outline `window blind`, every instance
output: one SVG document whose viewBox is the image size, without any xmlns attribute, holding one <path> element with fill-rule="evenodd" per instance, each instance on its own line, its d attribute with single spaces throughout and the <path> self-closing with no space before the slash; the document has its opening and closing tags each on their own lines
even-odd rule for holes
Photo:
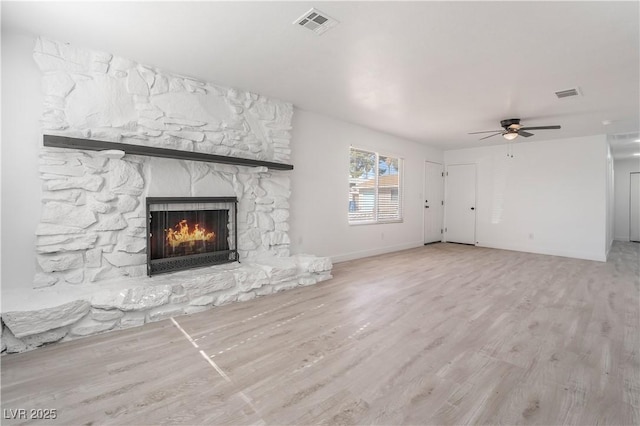
<svg viewBox="0 0 640 426">
<path fill-rule="evenodd" d="M 400 221 L 402 220 L 402 189 L 401 184 L 402 158 L 395 157 L 361 149 L 350 148 L 349 194 L 349 201 L 348 218 L 350 224 L 378 223 Z"/>
</svg>

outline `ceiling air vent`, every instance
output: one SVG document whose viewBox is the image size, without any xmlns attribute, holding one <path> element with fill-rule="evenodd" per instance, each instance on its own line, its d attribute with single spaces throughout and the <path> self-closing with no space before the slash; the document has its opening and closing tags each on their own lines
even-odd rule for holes
<svg viewBox="0 0 640 426">
<path fill-rule="evenodd" d="M 339 22 L 325 13 L 313 8 L 292 23 L 299 25 L 312 31 L 318 35 L 322 34 L 339 23 Z"/>
<path fill-rule="evenodd" d="M 559 99 L 573 96 L 577 96 L 581 94 L 579 90 L 580 89 L 574 88 L 566 90 L 560 91 L 555 92 L 555 94 Z"/>
</svg>

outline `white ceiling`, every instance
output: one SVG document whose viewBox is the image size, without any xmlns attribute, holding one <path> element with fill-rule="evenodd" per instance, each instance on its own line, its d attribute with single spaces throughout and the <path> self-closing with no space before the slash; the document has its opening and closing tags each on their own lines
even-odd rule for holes
<svg viewBox="0 0 640 426">
<path fill-rule="evenodd" d="M 194 2 L 2 2 L 2 30 L 42 35 L 83 47 L 106 51 L 170 71 L 287 100 L 299 107 L 445 149 L 497 144 L 504 142 L 499 136 L 482 141 L 467 132 L 498 129 L 501 118 L 520 118 L 525 126 L 561 124 L 562 130 L 539 130 L 529 141 L 598 134 L 623 134 L 629 136 L 613 138 L 616 152 L 628 145 L 630 152 L 640 151 L 640 133 L 640 11 L 638 2 Z M 338 26 L 321 36 L 291 23 L 314 6 L 341 22 Z M 579 86 L 583 96 L 557 100 L 553 92 Z"/>
</svg>

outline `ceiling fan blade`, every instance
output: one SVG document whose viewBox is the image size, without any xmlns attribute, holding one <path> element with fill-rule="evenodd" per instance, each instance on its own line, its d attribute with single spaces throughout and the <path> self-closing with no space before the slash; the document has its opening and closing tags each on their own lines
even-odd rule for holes
<svg viewBox="0 0 640 426">
<path fill-rule="evenodd" d="M 467 134 L 478 134 L 485 133 L 498 132 L 502 132 L 502 130 L 490 130 L 492 131 L 488 131 L 472 132 Z"/>
<path fill-rule="evenodd" d="M 483 140 L 497 135 L 502 134 L 502 132 L 498 132 L 488 136 L 486 136 L 478 140 Z M 483 132 L 481 133 L 485 133 L 487 132 Z"/>
<path fill-rule="evenodd" d="M 561 126 L 559 125 L 553 125 L 551 126 L 545 126 L 527 127 L 523 127 L 519 129 L 521 130 L 535 130 L 554 129 L 561 129 Z"/>
</svg>

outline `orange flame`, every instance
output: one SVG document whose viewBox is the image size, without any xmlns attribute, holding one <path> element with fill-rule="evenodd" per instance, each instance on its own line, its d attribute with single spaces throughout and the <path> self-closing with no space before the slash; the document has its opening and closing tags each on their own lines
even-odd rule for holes
<svg viewBox="0 0 640 426">
<path fill-rule="evenodd" d="M 213 240 L 215 236 L 214 232 L 207 232 L 206 229 L 200 229 L 199 224 L 195 224 L 193 231 L 189 231 L 189 225 L 187 220 L 182 220 L 172 229 L 166 229 L 167 234 L 166 239 L 168 244 L 174 249 L 184 243 L 188 243 L 192 246 L 198 241 L 204 242 Z"/>
</svg>

